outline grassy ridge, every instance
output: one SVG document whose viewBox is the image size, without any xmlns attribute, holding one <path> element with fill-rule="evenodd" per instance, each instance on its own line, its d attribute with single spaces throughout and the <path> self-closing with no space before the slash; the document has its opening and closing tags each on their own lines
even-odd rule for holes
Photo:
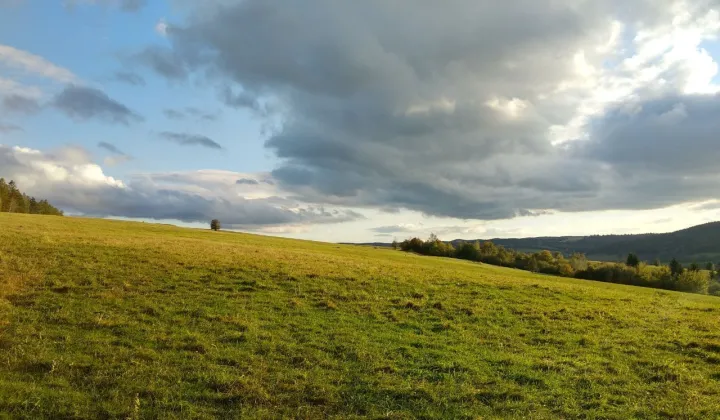
<svg viewBox="0 0 720 420">
<path fill-rule="evenodd" d="M 720 298 L 552 277 L 456 260 L 429 258 L 398 252 L 138 223 L 0 214 L 0 413 L 19 418 L 234 418 L 320 417 L 441 418 L 507 417 L 714 418 L 720 415 Z"/>
</svg>

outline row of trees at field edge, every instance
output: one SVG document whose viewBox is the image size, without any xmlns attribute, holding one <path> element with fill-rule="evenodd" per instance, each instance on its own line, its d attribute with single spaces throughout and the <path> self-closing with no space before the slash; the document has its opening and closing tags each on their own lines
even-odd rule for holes
<svg viewBox="0 0 720 420">
<path fill-rule="evenodd" d="M 653 265 L 643 262 L 634 254 L 629 254 L 625 263 L 609 263 L 589 262 L 584 254 L 576 253 L 567 258 L 560 252 L 551 252 L 546 250 L 534 253 L 524 253 L 498 246 L 489 241 L 461 242 L 456 247 L 440 240 L 433 233 L 428 240 L 424 241 L 418 238 L 409 239 L 399 243 L 393 241 L 393 248 L 424 255 L 456 258 L 541 273 L 567 277 L 664 289 L 714 295 L 720 296 L 720 272 L 716 271 L 714 265 L 710 262 L 703 271 L 696 263 L 685 269 L 675 258 L 668 266 L 657 262 Z"/>
<path fill-rule="evenodd" d="M 4 178 L 0 178 L 0 212 L 19 213 L 32 214 L 55 215 L 62 216 L 63 212 L 50 204 L 47 200 L 38 200 L 21 192 L 14 181 L 6 182 Z"/>
</svg>

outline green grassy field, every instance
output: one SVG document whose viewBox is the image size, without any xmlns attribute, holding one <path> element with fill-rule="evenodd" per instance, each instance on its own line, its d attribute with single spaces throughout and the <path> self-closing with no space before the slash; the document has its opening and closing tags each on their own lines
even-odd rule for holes
<svg viewBox="0 0 720 420">
<path fill-rule="evenodd" d="M 19 418 L 400 418 L 718 418 L 720 414 L 720 298 L 545 276 L 458 260 L 421 257 L 397 251 L 271 238 L 243 234 L 192 230 L 160 225 L 2 213 L 0 217 L 0 417 Z"/>
</svg>

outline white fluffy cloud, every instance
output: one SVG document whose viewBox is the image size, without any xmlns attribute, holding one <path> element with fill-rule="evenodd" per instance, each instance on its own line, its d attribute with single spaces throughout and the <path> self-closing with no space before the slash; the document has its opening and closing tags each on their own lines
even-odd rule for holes
<svg viewBox="0 0 720 420">
<path fill-rule="evenodd" d="M 160 19 L 156 24 L 154 28 L 156 33 L 163 37 L 167 36 L 168 26 L 168 25 L 164 19 Z"/>
<path fill-rule="evenodd" d="M 86 150 L 79 147 L 66 147 L 50 152 L 0 145 L 0 176 L 15 180 L 23 191 L 45 198 L 67 211 L 86 215 L 173 220 L 204 223 L 213 218 L 219 218 L 226 227 L 249 229 L 278 229 L 355 220 L 363 216 L 349 210 L 302 204 L 286 197 L 286 193 L 276 187 L 267 174 L 249 174 L 226 171 L 201 171 L 139 174 L 126 181 L 119 180 L 105 174 L 103 168 L 94 162 Z M 253 180 L 258 183 L 238 183 L 237 180 Z"/>
<path fill-rule="evenodd" d="M 78 81 L 78 77 L 69 70 L 54 64 L 43 58 L 34 54 L 5 45 L 0 45 L 0 66 L 4 66 L 8 69 L 13 69 L 46 78 L 65 83 L 72 83 Z"/>
<path fill-rule="evenodd" d="M 42 97 L 42 90 L 36 86 L 26 85 L 15 80 L 4 78 L 0 76 L 0 96 L 5 96 L 18 95 L 35 99 Z"/>
</svg>

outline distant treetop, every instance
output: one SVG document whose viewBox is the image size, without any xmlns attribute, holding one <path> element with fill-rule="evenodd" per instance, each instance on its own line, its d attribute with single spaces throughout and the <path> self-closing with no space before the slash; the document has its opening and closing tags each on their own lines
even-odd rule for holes
<svg viewBox="0 0 720 420">
<path fill-rule="evenodd" d="M 638 267 L 640 263 L 640 261 L 637 255 L 633 253 L 629 253 L 626 260 L 626 265 L 632 267 Z"/>
</svg>

